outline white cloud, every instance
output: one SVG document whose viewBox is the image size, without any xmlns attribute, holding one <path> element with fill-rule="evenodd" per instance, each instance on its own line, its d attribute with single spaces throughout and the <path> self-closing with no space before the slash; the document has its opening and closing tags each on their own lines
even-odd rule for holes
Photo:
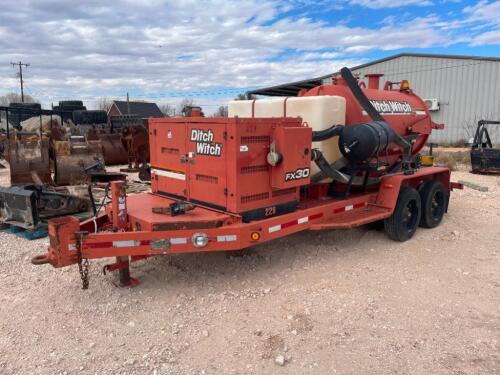
<svg viewBox="0 0 500 375">
<path fill-rule="evenodd" d="M 486 32 L 474 38 L 472 42 L 472 45 L 500 45 L 500 29 L 499 29 L 491 31 L 487 32 Z"/>
<path fill-rule="evenodd" d="M 485 0 L 481 0 L 473 6 L 468 6 L 464 8 L 463 12 L 469 15 L 467 21 L 469 22 L 482 21 L 493 24 L 498 25 L 500 22 L 500 1 L 493 0 L 492 2 Z"/>
<path fill-rule="evenodd" d="M 433 2 L 429 0 L 351 0 L 352 4 L 360 5 L 365 7 L 374 9 L 385 8 L 395 8 L 413 6 L 428 6 L 433 5 Z"/>
<path fill-rule="evenodd" d="M 0 16 L 0 80 L 9 84 L 1 86 L 0 90 L 15 86 L 14 71 L 8 63 L 12 60 L 21 60 L 31 63 L 25 78 L 27 91 L 56 100 L 60 97 L 123 96 L 126 92 L 163 99 L 175 92 L 179 95 L 187 91 L 211 90 L 222 87 L 237 87 L 244 88 L 276 84 L 328 74 L 343 66 L 357 65 L 367 59 L 361 54 L 371 50 L 391 50 L 405 48 L 446 46 L 459 40 L 455 32 L 463 21 L 450 19 L 445 22 L 435 15 L 412 18 L 408 25 L 394 22 L 358 27 L 316 20 L 306 13 L 298 17 L 287 14 L 292 9 L 306 9 L 313 4 L 310 0 L 263 0 L 258 3 L 250 0 L 172 1 L 149 0 L 140 2 L 131 0 L 70 2 L 59 0 L 40 2 L 20 0 L 4 4 Z M 415 1 L 353 0 L 365 6 L 391 7 L 407 5 L 417 5 Z M 475 7 L 466 10 L 468 16 L 477 20 L 483 16 Z M 331 2 L 335 7 L 346 5 L 346 0 Z"/>
</svg>

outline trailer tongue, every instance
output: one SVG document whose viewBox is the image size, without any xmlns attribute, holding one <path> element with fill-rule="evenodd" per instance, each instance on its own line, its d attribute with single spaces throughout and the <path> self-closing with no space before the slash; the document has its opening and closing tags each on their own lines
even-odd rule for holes
<svg viewBox="0 0 500 375">
<path fill-rule="evenodd" d="M 432 122 L 424 102 L 413 93 L 405 82 L 395 91 L 390 84 L 380 91 L 371 80 L 368 89 L 361 88 L 348 69 L 344 69 L 333 85 L 318 86 L 296 98 L 235 102 L 230 104 L 231 118 L 190 118 L 150 119 L 149 124 L 152 193 L 126 197 L 123 182 L 111 182 L 111 202 L 102 213 L 83 223 L 71 217 L 53 219 L 49 224 L 50 246 L 48 252 L 33 259 L 34 264 L 50 264 L 57 268 L 78 263 L 84 287 L 88 286 L 88 259 L 116 257 L 117 262 L 105 267 L 106 271 L 119 270 L 121 285 L 134 285 L 129 272 L 129 262 L 155 255 L 189 252 L 239 250 L 304 230 L 343 229 L 383 220 L 387 234 L 394 240 L 404 241 L 412 237 L 418 226 L 433 227 L 440 223 L 447 209 L 450 190 L 459 185 L 450 183 L 450 172 L 447 168 L 420 167 L 418 152 L 424 145 L 432 129 L 439 126 Z"/>
</svg>

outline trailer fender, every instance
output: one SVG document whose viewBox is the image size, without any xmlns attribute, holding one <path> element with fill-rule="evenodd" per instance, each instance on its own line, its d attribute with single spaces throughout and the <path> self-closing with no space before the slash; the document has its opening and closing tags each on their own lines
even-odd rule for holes
<svg viewBox="0 0 500 375">
<path fill-rule="evenodd" d="M 450 174 L 450 170 L 446 168 L 436 167 L 431 167 L 427 168 L 422 168 L 411 175 L 402 173 L 384 176 L 381 180 L 379 192 L 378 192 L 375 204 L 382 207 L 388 208 L 392 214 L 395 208 L 401 187 L 404 186 L 409 186 L 418 189 L 427 181 L 436 180 L 442 183 L 449 195 L 451 189 Z"/>
</svg>

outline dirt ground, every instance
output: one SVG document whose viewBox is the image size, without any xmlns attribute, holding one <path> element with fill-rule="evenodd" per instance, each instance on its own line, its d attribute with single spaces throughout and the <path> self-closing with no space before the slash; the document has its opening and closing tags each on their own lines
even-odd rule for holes
<svg viewBox="0 0 500 375">
<path fill-rule="evenodd" d="M 489 191 L 484 193 L 468 189 L 453 192 L 448 213 L 441 226 L 433 230 L 419 229 L 413 239 L 404 243 L 391 242 L 383 232 L 363 227 L 346 231 L 306 232 L 253 248 L 236 257 L 221 253 L 203 253 L 159 257 L 133 264 L 132 272 L 142 283 L 134 289 L 116 288 L 114 276 L 101 274 L 106 261 L 91 261 L 90 290 L 81 290 L 77 266 L 60 269 L 31 265 L 29 258 L 46 250 L 48 240 L 25 241 L 12 234 L 0 233 L 0 374 L 425 374 L 500 374 L 500 177 L 474 175 L 462 171 L 453 173 L 453 180 L 463 179 L 489 186 Z"/>
</svg>

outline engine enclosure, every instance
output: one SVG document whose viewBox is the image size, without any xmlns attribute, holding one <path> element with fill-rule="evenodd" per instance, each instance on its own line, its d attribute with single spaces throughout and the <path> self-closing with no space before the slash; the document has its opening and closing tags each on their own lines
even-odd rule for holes
<svg viewBox="0 0 500 375">
<path fill-rule="evenodd" d="M 260 119 L 220 118 L 203 118 L 158 118 L 149 120 L 149 126 L 151 153 L 151 180 L 153 193 L 188 201 L 218 210 L 241 215 L 244 221 L 249 221 L 295 210 L 299 201 L 299 187 L 310 183 L 310 175 L 312 131 L 297 118 L 264 118 Z M 274 166 L 269 165 L 266 158 L 274 142 L 273 148 L 282 155 L 282 162 Z"/>
</svg>

